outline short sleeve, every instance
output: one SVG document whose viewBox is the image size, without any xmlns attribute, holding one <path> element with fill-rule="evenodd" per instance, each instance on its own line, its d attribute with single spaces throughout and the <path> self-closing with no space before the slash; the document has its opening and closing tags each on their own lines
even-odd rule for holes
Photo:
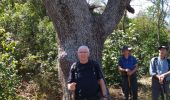
<svg viewBox="0 0 170 100">
<path fill-rule="evenodd" d="M 73 63 L 73 64 L 70 69 L 69 73 L 68 82 L 69 83 L 75 82 L 75 69 L 74 69 L 76 65 L 76 63 Z"/>
<path fill-rule="evenodd" d="M 97 62 L 93 62 L 95 63 L 95 67 L 97 78 L 97 80 L 99 80 L 103 78 L 103 76 L 100 66 Z"/>
<path fill-rule="evenodd" d="M 150 75 L 153 76 L 157 74 L 156 69 L 156 65 L 155 67 L 154 62 L 155 58 L 152 58 L 150 62 L 149 71 Z"/>
<path fill-rule="evenodd" d="M 121 58 L 122 60 L 121 56 L 118 61 L 118 66 L 121 66 L 122 68 L 122 62 Z"/>
<path fill-rule="evenodd" d="M 135 57 L 133 58 L 134 60 L 133 59 L 134 65 L 133 63 L 134 67 L 138 62 L 136 58 Z"/>
</svg>

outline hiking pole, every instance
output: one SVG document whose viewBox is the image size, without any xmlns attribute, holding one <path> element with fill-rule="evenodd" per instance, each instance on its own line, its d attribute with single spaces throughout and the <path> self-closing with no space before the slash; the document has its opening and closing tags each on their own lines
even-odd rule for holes
<svg viewBox="0 0 170 100">
<path fill-rule="evenodd" d="M 71 100 L 75 100 L 75 91 L 71 91 Z"/>
<path fill-rule="evenodd" d="M 128 81 L 129 89 L 131 87 L 130 76 L 128 76 Z"/>
<path fill-rule="evenodd" d="M 128 79 L 129 91 L 130 97 L 131 95 L 131 82 L 130 78 L 131 78 L 128 74 Z"/>
<path fill-rule="evenodd" d="M 166 100 L 166 92 L 165 94 L 166 90 L 165 92 L 165 86 L 164 82 L 162 83 L 160 83 L 161 91 L 162 96 L 162 100 Z"/>
</svg>

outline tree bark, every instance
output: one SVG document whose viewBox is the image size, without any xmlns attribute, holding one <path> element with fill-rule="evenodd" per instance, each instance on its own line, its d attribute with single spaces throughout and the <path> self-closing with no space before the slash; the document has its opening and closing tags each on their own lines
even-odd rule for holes
<svg viewBox="0 0 170 100">
<path fill-rule="evenodd" d="M 62 90 L 63 88 L 63 100 L 70 100 L 70 95 L 67 89 L 67 80 L 70 67 L 72 63 L 78 60 L 76 54 L 76 52 L 79 46 L 83 45 L 87 45 L 90 49 L 90 58 L 95 60 L 101 63 L 102 53 L 104 42 L 108 35 L 111 34 L 113 30 L 122 18 L 122 17 L 127 4 L 128 6 L 130 2 L 130 0 L 108 0 L 108 5 L 107 3 L 106 8 L 102 15 L 96 16 L 89 11 L 89 7 L 87 2 L 85 1 L 87 0 L 44 0 L 44 3 L 48 14 L 51 19 L 52 20 L 57 33 L 58 47 L 58 63 L 59 77 L 63 85 Z"/>
</svg>

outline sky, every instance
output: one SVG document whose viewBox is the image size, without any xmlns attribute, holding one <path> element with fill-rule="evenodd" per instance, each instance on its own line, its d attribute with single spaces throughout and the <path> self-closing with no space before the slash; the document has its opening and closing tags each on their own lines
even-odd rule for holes
<svg viewBox="0 0 170 100">
<path fill-rule="evenodd" d="M 148 7 L 154 5 L 148 0 L 132 0 L 130 4 L 131 4 L 131 6 L 135 9 L 135 13 L 134 14 L 128 13 L 128 17 L 132 18 L 136 17 L 140 10 L 141 11 L 146 10 Z"/>
<path fill-rule="evenodd" d="M 132 18 L 136 16 L 139 12 L 140 10 L 144 10 L 148 7 L 152 5 L 152 3 L 148 0 L 133 0 L 131 1 L 131 5 L 135 10 L 135 14 L 132 14 L 128 13 L 128 16 Z M 85 0 L 90 3 L 94 3 L 95 1 L 95 4 L 98 4 L 99 2 L 99 6 L 101 2 L 105 2 L 105 3 L 109 0 Z"/>
<path fill-rule="evenodd" d="M 141 11 L 146 11 L 146 10 L 148 7 L 154 5 L 149 1 L 151 0 L 132 0 L 130 4 L 131 4 L 131 6 L 135 9 L 135 13 L 134 14 L 128 13 L 130 12 L 127 13 L 129 18 L 133 18 L 137 16 L 137 14 Z M 107 0 L 86 0 L 90 3 L 97 2 L 105 2 L 106 4 Z M 165 20 L 170 23 L 170 15 L 168 19 L 168 16 Z M 168 0 L 169 4 L 167 5 L 170 5 L 170 0 Z M 170 11 L 170 8 L 169 9 Z"/>
</svg>

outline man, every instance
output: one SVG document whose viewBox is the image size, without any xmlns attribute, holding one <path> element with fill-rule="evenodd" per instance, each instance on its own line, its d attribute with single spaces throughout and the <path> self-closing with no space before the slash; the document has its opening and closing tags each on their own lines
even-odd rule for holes
<svg viewBox="0 0 170 100">
<path fill-rule="evenodd" d="M 68 89 L 75 92 L 75 100 L 100 100 L 99 94 L 101 90 L 102 98 L 103 96 L 104 100 L 107 100 L 107 93 L 105 83 L 103 79 L 101 71 L 98 63 L 92 60 L 89 60 L 89 53 L 90 55 L 89 48 L 86 46 L 80 46 L 78 49 L 78 53 L 77 51 L 79 61 L 73 64 L 71 67 L 69 75 L 68 84 Z"/>
<path fill-rule="evenodd" d="M 169 65 L 170 67 L 170 62 L 169 62 L 170 60 L 168 59 L 167 58 L 168 48 L 166 46 L 162 46 L 158 48 L 159 52 L 159 56 L 157 57 L 152 58 L 150 62 L 150 74 L 152 77 L 152 100 L 159 100 L 160 96 L 163 99 L 169 100 L 168 95 L 169 87 L 170 75 L 169 77 L 170 72 L 169 69 L 170 69 Z"/>
<path fill-rule="evenodd" d="M 137 83 L 137 77 L 136 73 L 137 67 L 137 62 L 136 58 L 131 55 L 131 48 L 127 46 L 124 46 L 122 49 L 122 55 L 119 60 L 118 64 L 119 68 L 120 73 L 121 71 L 122 81 L 122 90 L 124 94 L 125 98 L 125 100 L 128 100 L 129 98 L 129 94 L 131 94 L 133 100 L 137 100 L 137 88 L 138 90 Z"/>
</svg>

